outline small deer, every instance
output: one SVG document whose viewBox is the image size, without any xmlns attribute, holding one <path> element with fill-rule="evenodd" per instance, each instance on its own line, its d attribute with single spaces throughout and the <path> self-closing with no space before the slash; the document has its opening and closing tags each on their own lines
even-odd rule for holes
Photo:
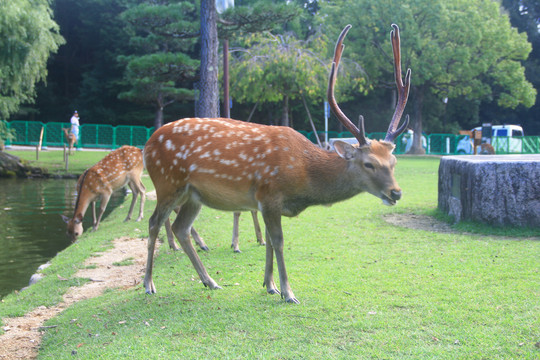
<svg viewBox="0 0 540 360">
<path fill-rule="evenodd" d="M 391 33 L 394 58 L 394 67 L 398 96 L 398 102 L 384 141 L 367 140 L 362 123 L 359 129 L 341 111 L 334 98 L 334 88 L 345 36 L 351 26 L 347 25 L 337 41 L 327 94 L 332 109 L 341 123 L 354 134 L 359 143 L 355 146 L 339 141 L 334 144 L 335 152 L 319 148 L 299 133 L 288 127 L 262 125 L 223 118 L 188 118 L 169 123 L 157 130 L 145 144 L 144 159 L 147 170 L 156 189 L 157 205 L 149 221 L 148 255 L 144 283 L 147 294 L 156 293 L 156 288 L 152 278 L 153 256 L 159 230 L 174 209 L 180 205 L 180 210 L 172 226 L 172 230 L 195 268 L 203 284 L 211 289 L 221 288 L 209 275 L 189 239 L 190 230 L 203 204 L 224 211 L 261 211 L 267 232 L 264 284 L 269 294 L 280 294 L 287 302 L 299 303 L 290 286 L 283 257 L 284 245 L 281 216 L 294 217 L 309 206 L 330 204 L 348 199 L 361 192 L 367 192 L 381 199 L 384 204 L 393 205 L 401 198 L 402 192 L 394 177 L 396 159 L 393 154 L 395 138 L 408 126 L 408 116 L 402 126 L 398 126 L 407 101 L 410 83 L 410 69 L 402 83 L 401 70 L 399 30 L 395 24 Z M 280 291 L 276 286 L 273 276 L 273 257 L 275 253 L 279 273 Z"/>
<path fill-rule="evenodd" d="M 131 146 L 124 146 L 111 152 L 96 164 L 84 172 L 80 177 L 77 184 L 77 196 L 73 218 L 62 215 L 63 220 L 67 223 L 67 233 L 74 242 L 83 232 L 83 228 L 82 221 L 89 204 L 92 203 L 93 216 L 93 231 L 97 230 L 102 216 L 113 192 L 121 188 L 127 184 L 132 191 L 133 196 L 129 211 L 125 221 L 130 220 L 138 195 L 141 196 L 139 215 L 137 221 L 142 221 L 145 198 L 145 187 L 141 181 L 141 177 L 143 170 L 143 161 L 142 152 L 139 148 Z M 95 202 L 101 197 L 100 211 L 96 219 Z"/>
<path fill-rule="evenodd" d="M 68 145 L 69 153 L 71 155 L 73 153 L 74 145 L 77 144 L 77 139 L 75 135 L 67 128 L 62 128 L 62 129 L 64 133 L 65 140 Z"/>
</svg>

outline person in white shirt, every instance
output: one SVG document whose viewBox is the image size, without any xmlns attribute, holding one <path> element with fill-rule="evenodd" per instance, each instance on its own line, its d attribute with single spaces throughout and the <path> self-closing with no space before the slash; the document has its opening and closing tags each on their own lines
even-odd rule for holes
<svg viewBox="0 0 540 360">
<path fill-rule="evenodd" d="M 74 111 L 74 113 L 70 120 L 71 124 L 71 133 L 73 133 L 76 137 L 78 144 L 80 139 L 79 130 L 80 123 L 79 122 L 79 115 L 77 111 Z"/>
</svg>

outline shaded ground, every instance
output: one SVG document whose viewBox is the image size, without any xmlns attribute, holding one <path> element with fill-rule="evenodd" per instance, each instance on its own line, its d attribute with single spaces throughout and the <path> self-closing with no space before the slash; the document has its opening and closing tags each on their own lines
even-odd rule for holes
<svg viewBox="0 0 540 360">
<path fill-rule="evenodd" d="M 99 296 L 108 288 L 130 288 L 140 283 L 143 279 L 146 261 L 147 249 L 147 239 L 122 237 L 113 241 L 114 248 L 90 258 L 86 261 L 85 266 L 92 267 L 80 270 L 75 276 L 92 280 L 81 287 L 71 287 L 63 297 L 63 302 L 53 307 L 42 306 L 36 309 L 22 317 L 5 319 L 3 327 L 5 333 L 0 336 L 0 359 L 35 359 L 40 345 L 44 322 L 55 316 L 75 302 Z M 130 265 L 116 266 L 112 263 L 117 263 L 127 259 Z"/>
<path fill-rule="evenodd" d="M 438 220 L 430 216 L 425 215 L 407 214 L 399 214 L 390 214 L 383 217 L 385 221 L 393 225 L 415 229 L 435 232 L 448 233 L 457 233 L 449 224 Z"/>
</svg>

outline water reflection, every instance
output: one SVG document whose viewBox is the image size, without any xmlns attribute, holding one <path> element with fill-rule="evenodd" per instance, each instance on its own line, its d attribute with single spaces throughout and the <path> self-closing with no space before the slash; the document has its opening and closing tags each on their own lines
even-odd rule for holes
<svg viewBox="0 0 540 360">
<path fill-rule="evenodd" d="M 59 214 L 72 216 L 74 209 L 76 180 L 70 179 L 41 180 L 15 179 L 0 179 L 0 249 L 0 298 L 15 290 L 26 286 L 30 277 L 36 270 L 38 266 L 46 262 L 72 243 L 66 234 L 66 226 Z M 112 209 L 120 204 L 123 199 L 122 192 L 116 192 L 109 203 L 104 218 L 109 214 Z M 91 228 L 91 207 L 85 216 L 84 225 L 85 229 Z"/>
</svg>

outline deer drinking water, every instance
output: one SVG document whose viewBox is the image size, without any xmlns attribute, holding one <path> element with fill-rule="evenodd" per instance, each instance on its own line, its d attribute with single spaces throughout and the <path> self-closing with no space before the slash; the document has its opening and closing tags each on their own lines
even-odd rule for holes
<svg viewBox="0 0 540 360">
<path fill-rule="evenodd" d="M 132 191 L 133 196 L 129 211 L 125 221 L 130 220 L 133 209 L 139 194 L 141 197 L 139 214 L 137 221 L 142 220 L 145 198 L 145 188 L 141 181 L 141 177 L 143 169 L 142 151 L 136 147 L 130 146 L 124 146 L 111 152 L 100 161 L 89 169 L 84 172 L 79 179 L 77 185 L 77 196 L 74 214 L 72 218 L 62 215 L 62 217 L 67 224 L 67 231 L 74 242 L 83 232 L 83 228 L 82 221 L 89 204 L 92 203 L 93 216 L 93 231 L 97 230 L 102 216 L 113 192 L 121 188 L 127 184 Z M 95 202 L 101 197 L 100 211 L 96 219 Z"/>
<path fill-rule="evenodd" d="M 219 285 L 210 277 L 189 239 L 190 229 L 202 206 L 229 211 L 260 210 L 266 226 L 267 235 L 264 283 L 269 294 L 280 294 L 287 302 L 298 303 L 289 284 L 283 255 L 284 241 L 280 216 L 295 216 L 311 205 L 330 204 L 347 199 L 361 192 L 368 192 L 381 199 L 386 205 L 394 205 L 401 197 L 401 191 L 394 177 L 395 158 L 393 141 L 407 127 L 408 117 L 402 126 L 398 127 L 407 100 L 410 83 L 410 70 L 406 75 L 404 84 L 401 75 L 399 29 L 395 24 L 391 33 L 393 49 L 395 78 L 399 96 L 397 105 L 384 141 L 367 140 L 362 124 L 359 129 L 341 111 L 334 98 L 334 87 L 343 48 L 343 39 L 350 28 L 350 24 L 342 32 L 336 45 L 334 60 L 329 78 L 328 99 L 337 118 L 352 132 L 359 142 L 358 147 L 339 141 L 335 143 L 335 153 L 316 146 L 299 133 L 288 127 L 262 125 L 222 118 L 186 118 L 167 124 L 156 131 L 147 142 L 144 151 L 144 159 L 147 170 L 156 189 L 157 205 L 149 221 L 148 257 L 144 283 L 147 294 L 156 293 L 156 288 L 152 279 L 153 255 L 159 230 L 174 208 L 182 206 L 172 226 L 172 230 L 195 268 L 203 284 L 212 289 L 220 289 Z M 273 254 L 277 262 L 281 292 L 277 289 L 273 276 Z"/>
</svg>

